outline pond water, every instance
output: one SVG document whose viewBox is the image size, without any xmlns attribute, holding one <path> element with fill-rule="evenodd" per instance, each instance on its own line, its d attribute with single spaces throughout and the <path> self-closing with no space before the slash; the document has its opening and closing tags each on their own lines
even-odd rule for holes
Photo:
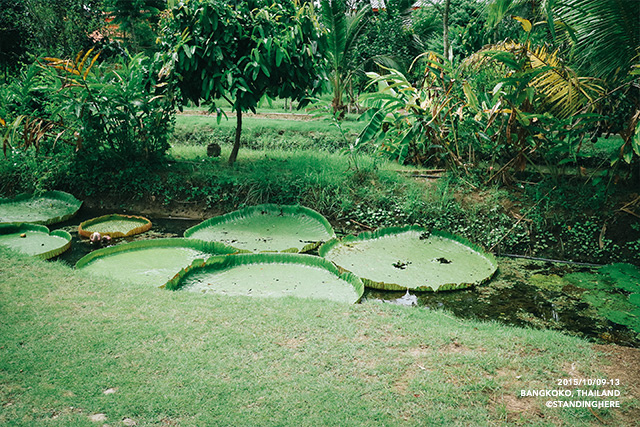
<svg viewBox="0 0 640 427">
<path fill-rule="evenodd" d="M 541 277 L 548 277 L 552 280 L 576 273 L 595 274 L 597 268 L 580 265 L 565 264 L 498 257 L 499 268 L 493 279 L 487 284 L 470 289 L 445 292 L 401 292 L 366 289 L 362 302 L 376 301 L 413 307 L 422 307 L 445 310 L 453 315 L 463 318 L 497 321 L 509 325 L 559 330 L 569 334 L 599 341 L 640 348 L 640 335 L 627 327 L 611 321 L 601 315 L 594 305 L 584 301 L 580 296 L 565 289 L 557 289 L 536 285 Z M 80 222 L 109 213 L 132 214 L 127 212 L 109 212 L 90 210 L 82 208 L 76 217 L 67 222 L 51 226 L 50 230 L 61 229 L 69 232 L 73 237 L 71 249 L 57 258 L 72 266 L 83 256 L 95 249 L 88 240 L 78 237 L 77 228 Z M 153 224 L 152 229 L 145 233 L 116 241 L 116 243 L 155 238 L 182 237 L 185 230 L 201 222 L 197 220 L 169 218 L 149 218 Z"/>
</svg>

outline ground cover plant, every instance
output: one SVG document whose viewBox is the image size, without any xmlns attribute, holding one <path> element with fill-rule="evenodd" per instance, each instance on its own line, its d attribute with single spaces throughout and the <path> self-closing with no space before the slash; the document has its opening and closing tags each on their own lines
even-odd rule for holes
<svg viewBox="0 0 640 427">
<path fill-rule="evenodd" d="M 297 299 L 259 299 L 171 292 L 134 284 L 126 287 L 111 281 L 96 279 L 58 263 L 46 263 L 0 249 L 1 282 L 0 387 L 0 422 L 5 425 L 95 425 L 90 416 L 112 425 L 131 419 L 139 425 L 261 424 L 266 425 L 454 425 L 579 425 L 598 424 L 597 418 L 588 410 L 545 408 L 544 399 L 516 397 L 521 389 L 552 388 L 556 378 L 599 377 L 612 367 L 595 346 L 555 332 L 507 327 L 494 323 L 457 320 L 445 312 L 377 304 L 357 305 Z M 621 410 L 601 409 L 595 412 L 603 421 L 625 426 L 636 415 L 630 371 L 623 378 Z"/>
</svg>

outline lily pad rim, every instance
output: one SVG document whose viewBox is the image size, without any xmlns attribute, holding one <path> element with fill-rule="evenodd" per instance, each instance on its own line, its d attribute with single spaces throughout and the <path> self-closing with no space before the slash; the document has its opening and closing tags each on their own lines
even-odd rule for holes
<svg viewBox="0 0 640 427">
<path fill-rule="evenodd" d="M 423 227 L 415 225 L 400 227 L 386 227 L 371 231 L 365 231 L 355 235 L 347 235 L 340 239 L 336 238 L 329 240 L 319 247 L 318 252 L 319 256 L 324 258 L 336 245 L 372 240 L 393 235 L 402 234 L 410 231 L 429 233 L 429 237 L 434 236 L 451 240 L 466 246 L 485 258 L 491 264 L 492 272 L 487 277 L 482 280 L 471 283 L 467 282 L 444 284 L 435 289 L 425 286 L 420 286 L 416 288 L 409 288 L 392 283 L 388 283 L 381 281 L 376 281 L 363 277 L 359 277 L 363 282 L 367 286 L 375 289 L 399 291 L 408 289 L 420 292 L 436 292 L 454 290 L 468 288 L 475 286 L 479 286 L 486 283 L 492 279 L 498 268 L 497 260 L 493 254 L 485 251 L 482 247 L 472 242 L 465 238 L 446 232 L 438 230 L 429 230 Z M 339 269 L 343 271 L 349 271 L 341 267 L 336 264 Z"/>
<path fill-rule="evenodd" d="M 78 260 L 75 265 L 75 269 L 80 269 L 88 265 L 96 259 L 127 251 L 133 252 L 150 248 L 179 247 L 194 249 L 214 255 L 233 254 L 238 253 L 237 249 L 220 242 L 215 242 L 205 241 L 198 239 L 174 238 L 159 238 L 155 239 L 142 240 L 116 245 L 98 249 L 87 254 Z"/>
<path fill-rule="evenodd" d="M 50 231 L 48 227 L 42 224 L 24 223 L 2 223 L 0 226 L 0 235 L 9 234 L 17 234 L 31 231 L 65 239 L 66 243 L 62 246 L 40 254 L 32 255 L 35 257 L 45 260 L 55 257 L 67 251 L 71 246 L 72 237 L 71 234 L 63 230 L 58 230 Z"/>
<path fill-rule="evenodd" d="M 29 222 L 30 221 L 20 221 L 2 222 L 1 224 L 33 224 L 50 225 L 66 221 L 75 216 L 82 206 L 83 202 L 71 194 L 57 190 L 51 190 L 39 194 L 27 193 L 21 193 L 13 197 L 0 197 L 0 205 L 7 203 L 15 203 L 38 198 L 53 198 L 68 203 L 72 206 L 73 211 L 69 210 L 65 214 L 58 216 L 49 218 L 45 220 Z"/>
<path fill-rule="evenodd" d="M 182 287 L 182 283 L 183 278 L 192 272 L 200 269 L 207 268 L 219 271 L 243 265 L 262 264 L 295 264 L 318 268 L 326 270 L 340 279 L 350 284 L 355 290 L 358 297 L 352 304 L 359 303 L 363 296 L 365 286 L 363 281 L 356 275 L 350 272 L 342 271 L 331 262 L 323 258 L 317 256 L 304 254 L 282 253 L 241 253 L 237 254 L 214 256 L 206 260 L 198 259 L 194 260 L 191 265 L 183 269 L 170 280 L 162 287 L 174 291 L 178 290 Z"/>
<path fill-rule="evenodd" d="M 152 222 L 147 218 L 135 215 L 113 214 L 107 214 L 99 217 L 92 218 L 81 223 L 78 227 L 78 231 L 79 235 L 88 238 L 92 235 L 92 231 L 85 230 L 87 227 L 114 219 L 119 220 L 129 220 L 132 222 L 142 223 L 143 225 L 130 229 L 126 234 L 119 231 L 111 232 L 100 232 L 101 235 L 107 235 L 113 238 L 119 238 L 133 236 L 148 231 L 152 226 Z"/>
<path fill-rule="evenodd" d="M 246 218 L 257 212 L 267 211 L 271 213 L 281 212 L 291 216 L 301 214 L 306 215 L 319 222 L 332 239 L 336 237 L 335 231 L 330 223 L 323 215 L 316 211 L 300 204 L 290 205 L 264 204 L 249 206 L 221 215 L 210 218 L 196 225 L 185 230 L 183 234 L 185 238 L 189 238 L 196 232 L 202 229 L 224 223 L 228 223 Z M 277 252 L 284 253 L 300 253 L 307 252 L 316 248 L 322 244 L 321 242 L 307 244 L 300 249 L 294 247 L 285 249 Z M 275 251 L 263 251 L 262 253 L 271 253 Z"/>
</svg>

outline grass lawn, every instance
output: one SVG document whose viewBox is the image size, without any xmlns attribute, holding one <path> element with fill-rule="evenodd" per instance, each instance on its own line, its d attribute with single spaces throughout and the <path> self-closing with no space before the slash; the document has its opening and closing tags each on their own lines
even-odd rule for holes
<svg viewBox="0 0 640 427">
<path fill-rule="evenodd" d="M 353 305 L 297 299 L 262 299 L 181 293 L 96 279 L 58 263 L 37 260 L 0 249 L 0 426 L 152 425 L 157 426 L 328 426 L 435 425 L 449 426 L 520 425 L 600 425 L 600 421 L 587 409 L 546 408 L 546 398 L 518 397 L 521 390 L 557 389 L 556 378 L 602 378 L 609 363 L 590 343 L 555 332 L 513 328 L 491 323 L 458 320 L 445 312 L 372 303 Z M 596 416 L 610 425 L 628 425 L 639 402 L 631 399 L 622 384 L 621 410 L 595 409 Z M 98 415 L 103 421 L 92 422 L 89 417 Z"/>
</svg>

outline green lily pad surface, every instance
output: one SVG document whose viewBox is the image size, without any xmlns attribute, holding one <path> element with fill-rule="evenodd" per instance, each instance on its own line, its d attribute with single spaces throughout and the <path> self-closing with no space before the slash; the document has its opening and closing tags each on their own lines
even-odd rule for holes
<svg viewBox="0 0 640 427">
<path fill-rule="evenodd" d="M 315 248 L 323 241 L 329 240 L 335 236 L 333 229 L 326 219 L 318 213 L 310 209 L 299 206 L 282 206 L 269 204 L 250 207 L 221 216 L 212 218 L 185 231 L 184 236 L 208 241 L 218 241 L 237 248 L 257 252 L 271 251 L 292 252 L 305 252 Z"/>
<path fill-rule="evenodd" d="M 117 238 L 126 237 L 142 233 L 147 231 L 152 227 L 152 223 L 146 218 L 138 216 L 130 216 L 115 214 L 111 214 L 88 220 L 81 223 L 78 229 L 79 234 L 85 237 L 90 237 L 92 233 L 97 232 L 103 235 L 108 235 L 113 238 Z"/>
<path fill-rule="evenodd" d="M 57 230 L 50 233 L 48 228 L 42 225 L 28 224 L 0 224 L 0 244 L 14 250 L 43 259 L 48 259 L 59 255 L 71 247 L 71 236 L 67 231 Z"/>
<path fill-rule="evenodd" d="M 192 266 L 182 272 L 167 283 L 167 289 L 178 289 L 194 292 L 265 297 L 281 297 L 290 296 L 338 301 L 352 303 L 359 301 L 364 291 L 364 285 L 357 277 L 349 273 L 340 274 L 337 268 L 325 260 L 315 256 L 292 254 L 242 254 L 219 257 L 213 257 L 205 262 L 196 261 Z"/>
<path fill-rule="evenodd" d="M 82 258 L 76 263 L 76 267 L 92 274 L 98 275 L 126 283 L 132 283 L 156 286 L 161 286 L 184 268 L 188 266 L 196 259 L 208 258 L 213 255 L 233 253 L 237 250 L 215 242 L 205 242 L 193 239 L 172 239 L 156 239 L 140 241 L 108 247 L 94 251 Z"/>
<path fill-rule="evenodd" d="M 40 196 L 24 195 L 20 195 L 13 198 L 0 198 L 0 224 L 16 223 L 26 223 L 47 225 L 65 221 L 74 216 L 80 208 L 82 203 L 70 194 L 58 191 L 52 191 L 44 193 Z"/>
<path fill-rule="evenodd" d="M 377 289 L 431 291 L 463 288 L 484 283 L 492 277 L 497 268 L 497 263 L 493 255 L 485 253 L 478 247 L 461 238 L 441 232 L 429 233 L 420 227 L 385 228 L 373 233 L 366 232 L 356 236 L 348 236 L 341 240 L 335 239 L 324 244 L 319 250 L 319 254 L 344 269 L 352 272 L 362 278 L 366 285 Z"/>
</svg>

